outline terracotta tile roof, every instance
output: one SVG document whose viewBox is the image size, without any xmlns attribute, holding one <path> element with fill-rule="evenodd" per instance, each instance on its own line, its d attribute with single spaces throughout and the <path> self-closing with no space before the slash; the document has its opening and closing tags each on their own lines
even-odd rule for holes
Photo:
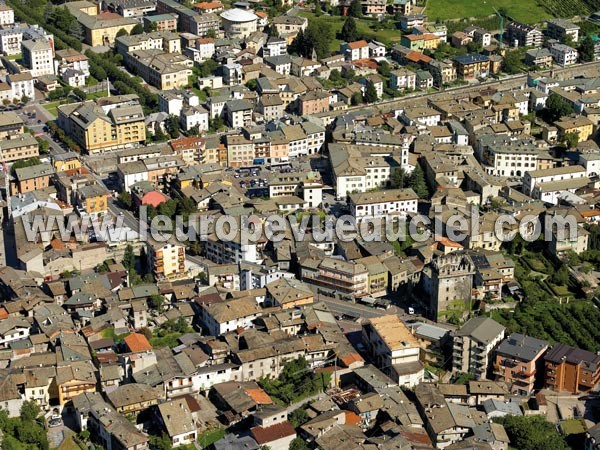
<svg viewBox="0 0 600 450">
<path fill-rule="evenodd" d="M 361 423 L 361 419 L 355 412 L 345 410 L 345 424 L 348 425 L 353 425 Z"/>
<path fill-rule="evenodd" d="M 350 365 L 356 362 L 360 362 L 363 361 L 364 363 L 364 359 L 357 353 L 351 353 L 341 358 L 341 362 L 342 361 L 346 367 L 350 367 Z"/>
<path fill-rule="evenodd" d="M 245 391 L 249 397 L 251 397 L 253 401 L 259 404 L 272 404 L 273 402 L 267 393 L 260 388 L 246 388 Z"/>
<path fill-rule="evenodd" d="M 265 428 L 260 426 L 254 427 L 250 430 L 254 438 L 259 445 L 264 445 L 292 435 L 295 437 L 296 433 L 292 425 L 287 421 L 285 421 Z"/>
<path fill-rule="evenodd" d="M 135 353 L 147 351 L 152 349 L 152 346 L 144 335 L 139 333 L 133 333 L 124 338 L 125 342 L 130 351 Z"/>
<path fill-rule="evenodd" d="M 351 42 L 346 45 L 351 49 L 355 49 L 362 48 L 368 46 L 368 43 L 364 40 L 358 40 L 360 41 Z"/>
<path fill-rule="evenodd" d="M 4 307 L 0 307 L 0 320 L 5 319 L 9 317 L 9 315 L 7 311 Z"/>
</svg>

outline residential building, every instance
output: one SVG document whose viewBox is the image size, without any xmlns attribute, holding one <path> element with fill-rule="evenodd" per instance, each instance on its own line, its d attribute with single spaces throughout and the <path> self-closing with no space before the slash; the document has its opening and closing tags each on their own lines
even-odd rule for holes
<svg viewBox="0 0 600 450">
<path fill-rule="evenodd" d="M 342 43 L 340 46 L 340 51 L 344 56 L 347 61 L 355 61 L 369 58 L 369 47 L 368 42 L 364 40 L 357 41 L 348 43 Z"/>
<path fill-rule="evenodd" d="M 571 43 L 577 43 L 579 39 L 579 35 L 580 27 L 572 23 L 571 21 L 557 18 L 558 19 L 552 19 L 547 21 L 547 27 L 546 32 L 549 37 L 563 42 L 568 38 Z"/>
<path fill-rule="evenodd" d="M 551 52 L 546 48 L 536 48 L 527 51 L 525 55 L 525 62 L 527 65 L 534 66 L 542 68 L 547 68 L 552 66 L 553 58 Z"/>
<path fill-rule="evenodd" d="M 140 50 L 125 54 L 124 62 L 127 67 L 142 78 L 149 84 L 161 90 L 176 89 L 187 86 L 189 82 L 189 78 L 192 74 L 193 61 L 185 56 L 178 53 L 166 53 L 158 49 L 152 50 Z"/>
<path fill-rule="evenodd" d="M 285 38 L 289 36 L 295 36 L 300 30 L 305 31 L 308 25 L 308 19 L 300 16 L 284 15 L 273 18 L 272 25 L 276 28 L 278 36 Z"/>
<path fill-rule="evenodd" d="M 508 41 L 513 45 L 517 45 L 527 47 L 538 47 L 542 45 L 543 39 L 543 33 L 537 27 L 515 21 L 509 23 L 506 29 L 506 33 L 508 37 Z"/>
<path fill-rule="evenodd" d="M 578 60 L 578 54 L 577 50 L 569 46 L 564 44 L 557 43 L 550 46 L 550 52 L 555 62 L 560 66 L 564 67 L 575 64 Z"/>
<path fill-rule="evenodd" d="M 209 335 L 218 336 L 239 329 L 246 329 L 255 327 L 253 321 L 261 315 L 261 309 L 254 297 L 244 297 L 227 301 L 205 304 L 201 303 L 200 321 L 203 327 Z"/>
<path fill-rule="evenodd" d="M 147 245 L 147 253 L 149 265 L 153 272 L 154 276 L 158 279 L 171 278 L 180 276 L 184 274 L 186 270 L 185 265 L 185 247 L 181 245 L 169 243 L 162 243 L 148 240 Z"/>
<path fill-rule="evenodd" d="M 577 134 L 580 142 L 588 140 L 592 134 L 595 126 L 591 120 L 584 116 L 579 116 L 575 118 L 567 117 L 555 122 L 554 125 L 558 130 L 559 138 L 572 133 Z"/>
<path fill-rule="evenodd" d="M 523 192 L 527 195 L 531 196 L 534 190 L 537 185 L 552 182 L 567 180 L 573 180 L 587 177 L 586 169 L 582 166 L 578 165 L 566 166 L 540 170 L 526 171 L 523 178 Z"/>
<path fill-rule="evenodd" d="M 84 39 L 85 43 L 91 46 L 95 46 L 110 45 L 114 43 L 117 34 L 122 28 L 129 33 L 138 22 L 136 19 L 123 17 L 118 14 L 109 12 L 103 12 L 99 14 L 91 15 L 81 12 L 76 15 L 77 19 L 84 29 L 85 38 Z"/>
<path fill-rule="evenodd" d="M 154 28 L 158 31 L 169 31 L 173 32 L 177 31 L 177 24 L 178 18 L 176 14 L 168 13 L 156 15 L 149 16 L 145 16 L 143 19 L 145 28 Z"/>
<path fill-rule="evenodd" d="M 453 372 L 472 373 L 477 380 L 486 379 L 488 371 L 491 367 L 493 360 L 493 351 L 504 338 L 506 328 L 489 318 L 485 317 L 475 317 L 466 322 L 460 329 L 454 332 L 453 337 L 453 351 L 452 358 Z"/>
<path fill-rule="evenodd" d="M 436 49 L 439 45 L 441 41 L 439 37 L 432 33 L 426 33 L 424 34 L 406 34 L 402 36 L 401 40 L 401 44 L 411 50 L 416 51 L 432 50 Z"/>
<path fill-rule="evenodd" d="M 57 124 L 85 151 L 89 154 L 99 153 L 129 146 L 145 142 L 146 136 L 145 118 L 136 96 L 118 96 L 116 97 L 107 97 L 95 100 L 62 105 L 58 107 L 58 113 Z"/>
<path fill-rule="evenodd" d="M 497 347 L 494 365 L 494 373 L 500 380 L 511 384 L 511 392 L 523 396 L 529 396 L 533 394 L 536 384 L 536 380 L 542 380 L 544 369 L 544 361 L 543 357 L 548 348 L 548 342 L 518 333 L 512 333 Z"/>
<path fill-rule="evenodd" d="M 467 54 L 458 56 L 453 59 L 456 69 L 457 76 L 463 79 L 480 78 L 484 78 L 488 76 L 490 72 L 490 60 L 488 56 L 477 54 Z"/>
<path fill-rule="evenodd" d="M 390 189 L 378 192 L 353 193 L 349 194 L 349 201 L 352 215 L 359 221 L 364 219 L 383 218 L 392 220 L 404 217 L 410 214 L 417 214 L 418 195 L 411 189 L 407 189 Z"/>
<path fill-rule="evenodd" d="M 561 343 L 557 343 L 549 349 L 544 357 L 545 367 L 545 387 L 560 392 L 569 392 L 572 394 L 594 390 L 600 380 L 600 356 L 595 353 L 566 345 Z"/>
<path fill-rule="evenodd" d="M 414 90 L 416 87 L 416 73 L 406 68 L 400 68 L 390 72 L 389 87 L 395 90 Z"/>
<path fill-rule="evenodd" d="M 48 40 L 42 39 L 35 39 L 31 40 L 24 40 L 21 44 L 23 65 L 29 69 L 32 77 L 36 78 L 43 75 L 54 75 L 54 64 L 53 60 L 54 56 L 54 49 L 52 44 Z"/>
<path fill-rule="evenodd" d="M 2 152 L 3 161 L 6 163 L 12 162 L 23 159 L 39 156 L 39 145 L 35 137 L 28 133 L 22 133 L 24 134 L 11 135 L 0 141 L 0 148 Z"/>
<path fill-rule="evenodd" d="M 364 324 L 362 331 L 363 342 L 367 351 L 373 359 L 374 365 L 398 382 L 399 386 L 413 387 L 423 381 L 423 366 L 419 359 L 420 345 L 398 315 L 385 315 L 370 319 L 368 323 Z"/>
<path fill-rule="evenodd" d="M 0 5 L 0 24 L 1 26 L 5 26 L 14 24 L 14 10 L 8 6 L 4 4 L 5 5 Z"/>
<path fill-rule="evenodd" d="M 192 445 L 198 437 L 198 433 L 194 418 L 188 405 L 186 398 L 177 398 L 158 405 L 158 412 L 159 418 L 170 440 L 172 447 L 176 448 L 182 445 Z"/>
</svg>

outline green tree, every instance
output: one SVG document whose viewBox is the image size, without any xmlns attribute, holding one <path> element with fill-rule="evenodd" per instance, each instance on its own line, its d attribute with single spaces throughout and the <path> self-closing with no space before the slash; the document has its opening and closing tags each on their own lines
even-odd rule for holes
<svg viewBox="0 0 600 450">
<path fill-rule="evenodd" d="M 214 60 L 212 59 L 208 59 L 199 65 L 197 69 L 198 76 L 202 78 L 205 77 L 212 75 L 218 68 L 219 67 L 218 63 Z"/>
<path fill-rule="evenodd" d="M 346 19 L 341 30 L 340 35 L 341 39 L 347 42 L 353 42 L 358 40 L 359 36 L 357 27 L 355 19 L 349 15 Z"/>
<path fill-rule="evenodd" d="M 79 40 L 83 40 L 85 36 L 84 31 L 81 25 L 78 20 L 73 20 L 70 26 L 69 30 L 69 34 Z"/>
<path fill-rule="evenodd" d="M 122 36 L 126 36 L 130 34 L 123 28 L 122 28 L 117 32 L 116 37 L 117 38 Z"/>
<path fill-rule="evenodd" d="M 594 60 L 595 52 L 595 44 L 591 36 L 589 35 L 582 40 L 578 49 L 582 60 L 585 62 L 590 62 Z"/>
<path fill-rule="evenodd" d="M 128 244 L 125 250 L 122 262 L 123 265 L 130 273 L 135 271 L 135 255 L 133 249 L 133 247 L 129 244 Z"/>
<path fill-rule="evenodd" d="M 160 311 L 165 302 L 165 298 L 161 295 L 153 295 L 149 298 L 148 303 L 149 305 L 152 309 Z"/>
<path fill-rule="evenodd" d="M 166 122 L 166 126 L 171 138 L 176 139 L 180 136 L 180 129 L 179 118 L 171 113 Z"/>
<path fill-rule="evenodd" d="M 132 197 L 130 193 L 126 191 L 121 191 L 118 196 L 118 199 L 127 209 L 131 209 L 133 203 L 132 202 Z"/>
<path fill-rule="evenodd" d="M 300 437 L 295 437 L 291 442 L 289 446 L 289 450 L 306 450 L 309 448 L 308 447 L 305 441 Z"/>
<path fill-rule="evenodd" d="M 47 140 L 40 137 L 36 137 L 39 147 L 39 152 L 43 154 L 44 154 L 48 153 L 49 147 L 49 143 Z"/>
<path fill-rule="evenodd" d="M 85 101 L 87 99 L 87 95 L 84 91 L 79 88 L 74 88 L 72 93 L 81 99 L 81 101 Z"/>
<path fill-rule="evenodd" d="M 354 93 L 351 98 L 351 104 L 352 106 L 356 106 L 362 103 L 363 99 L 362 97 L 362 93 L 359 91 L 358 91 Z"/>
<path fill-rule="evenodd" d="M 522 64 L 520 52 L 516 50 L 512 50 L 507 52 L 504 58 L 503 63 L 503 70 L 508 74 L 518 74 L 521 70 Z"/>
<path fill-rule="evenodd" d="M 564 286 L 568 284 L 569 278 L 569 273 L 567 268 L 565 264 L 562 264 L 558 270 L 554 273 L 552 277 L 552 281 L 554 284 Z"/>
<path fill-rule="evenodd" d="M 570 132 L 562 136 L 561 141 L 564 142 L 568 149 L 576 148 L 579 143 L 579 133 L 577 132 Z"/>
<path fill-rule="evenodd" d="M 554 425 L 547 421 L 544 417 L 539 415 L 529 416 L 516 416 L 511 415 L 503 417 L 497 418 L 494 420 L 503 425 L 511 442 L 511 446 L 520 450 L 537 450 L 541 449 L 548 450 L 567 450 L 569 449 L 563 437 L 559 434 Z"/>
<path fill-rule="evenodd" d="M 546 102 L 545 109 L 548 115 L 549 120 L 554 121 L 559 119 L 564 116 L 567 116 L 574 113 L 574 108 L 556 93 L 551 93 L 548 98 Z"/>
<path fill-rule="evenodd" d="M 148 442 L 150 450 L 172 450 L 171 440 L 165 432 L 160 436 L 155 436 L 151 435 Z"/>
<path fill-rule="evenodd" d="M 301 407 L 301 408 L 296 409 L 290 413 L 289 417 L 289 421 L 295 429 L 296 428 L 297 428 L 309 421 L 309 418 L 307 413 L 305 409 Z"/>
<path fill-rule="evenodd" d="M 144 25 L 144 31 L 146 32 L 150 32 L 157 31 L 158 27 L 156 22 L 150 21 L 146 21 Z"/>
<path fill-rule="evenodd" d="M 314 13 L 315 11 L 315 16 L 320 17 L 322 13 L 322 10 L 320 0 L 315 0 L 315 8 Z"/>
<path fill-rule="evenodd" d="M 31 401 L 25 401 L 22 405 L 20 412 L 21 416 L 21 420 L 26 421 L 34 421 L 39 416 L 41 411 L 39 406 L 35 402 Z"/>
<path fill-rule="evenodd" d="M 408 183 L 408 187 L 412 188 L 415 193 L 422 199 L 429 197 L 429 193 L 427 185 L 423 171 L 419 164 L 417 165 L 410 177 L 410 179 Z"/>
<path fill-rule="evenodd" d="M 13 163 L 11 167 L 11 171 L 14 176 L 16 169 L 22 168 L 29 167 L 41 164 L 40 158 L 38 157 L 32 157 L 27 159 L 21 160 L 19 160 Z"/>
<path fill-rule="evenodd" d="M 306 42 L 305 41 L 306 46 L 305 51 L 301 56 L 310 57 L 314 50 L 316 53 L 318 58 L 323 58 L 330 55 L 330 50 L 329 46 L 334 37 L 331 27 L 327 26 L 323 21 L 317 19 L 310 22 L 304 35 Z"/>
<path fill-rule="evenodd" d="M 144 28 L 142 24 L 138 23 L 133 27 L 131 31 L 131 35 L 138 35 L 143 33 L 144 32 Z"/>
<path fill-rule="evenodd" d="M 362 4 L 361 0 L 353 0 L 349 8 L 347 13 L 348 15 L 356 18 L 360 18 L 362 15 Z"/>
<path fill-rule="evenodd" d="M 366 91 L 365 92 L 364 99 L 366 103 L 373 103 L 377 101 L 378 99 L 377 91 L 373 82 L 371 81 L 367 81 Z"/>
</svg>

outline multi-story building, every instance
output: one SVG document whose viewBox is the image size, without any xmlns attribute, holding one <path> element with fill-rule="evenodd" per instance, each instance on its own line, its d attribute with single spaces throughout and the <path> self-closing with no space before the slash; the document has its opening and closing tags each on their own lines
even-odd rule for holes
<svg viewBox="0 0 600 450">
<path fill-rule="evenodd" d="M 156 0 L 109 0 L 105 3 L 109 11 L 116 13 L 126 18 L 135 17 L 142 17 L 148 14 L 156 11 Z"/>
<path fill-rule="evenodd" d="M 378 192 L 351 193 L 349 196 L 350 205 L 352 214 L 358 221 L 369 218 L 385 218 L 396 219 L 400 217 L 405 217 L 409 214 L 416 214 L 417 211 L 418 197 L 412 189 L 390 189 Z"/>
<path fill-rule="evenodd" d="M 227 158 L 228 166 L 231 167 L 238 167 L 251 166 L 253 163 L 255 155 L 255 150 L 253 145 L 253 141 L 242 135 L 226 135 Z"/>
<path fill-rule="evenodd" d="M 565 67 L 576 63 L 578 59 L 578 54 L 577 50 L 569 46 L 564 44 L 556 43 L 550 47 L 550 52 L 555 62 L 560 66 Z"/>
<path fill-rule="evenodd" d="M 177 21 L 178 19 L 176 14 L 168 13 L 156 15 L 149 16 L 145 16 L 143 19 L 145 28 L 151 29 L 155 29 L 158 31 L 169 31 L 173 32 L 177 31 Z"/>
<path fill-rule="evenodd" d="M 416 73 L 406 68 L 400 68 L 390 72 L 389 87 L 395 90 L 414 90 L 416 86 Z"/>
<path fill-rule="evenodd" d="M 127 67 L 135 73 L 142 77 L 147 83 L 162 90 L 177 89 L 188 85 L 189 78 L 192 74 L 193 61 L 185 56 L 178 53 L 165 53 L 161 50 L 156 49 L 152 50 L 140 50 L 125 54 L 124 62 Z"/>
<path fill-rule="evenodd" d="M 340 51 L 344 56 L 347 61 L 355 61 L 369 58 L 369 46 L 366 40 L 360 40 L 355 42 L 343 43 L 340 46 Z"/>
<path fill-rule="evenodd" d="M 504 338 L 506 328 L 489 318 L 485 317 L 475 317 L 466 322 L 460 329 L 454 332 L 453 337 L 453 353 L 452 357 L 453 371 L 465 373 L 472 373 L 476 379 L 486 379 L 490 367 L 492 362 L 493 351 Z"/>
<path fill-rule="evenodd" d="M 284 15 L 273 18 L 272 23 L 276 30 L 278 35 L 284 38 L 291 35 L 295 36 L 300 30 L 305 31 L 308 25 L 308 19 L 298 16 L 287 15 Z"/>
<path fill-rule="evenodd" d="M 43 163 L 37 165 L 15 169 L 14 180 L 11 180 L 11 191 L 12 195 L 17 193 L 22 194 L 46 188 L 50 185 L 50 179 L 54 172 L 50 164 Z"/>
<path fill-rule="evenodd" d="M 117 52 L 122 55 L 140 50 L 161 50 L 166 53 L 181 53 L 181 40 L 179 35 L 175 33 L 166 31 L 157 31 L 149 33 L 145 33 L 137 35 L 126 35 L 116 38 L 116 44 Z"/>
<path fill-rule="evenodd" d="M 14 10 L 8 6 L 4 4 L 0 6 L 0 25 L 3 26 L 10 25 L 14 24 Z"/>
<path fill-rule="evenodd" d="M 161 279 L 177 277 L 185 273 L 185 246 L 172 243 L 149 240 L 147 243 L 147 254 L 149 265 L 152 269 L 154 275 L 157 279 Z"/>
<path fill-rule="evenodd" d="M 577 348 L 571 347 L 561 343 L 557 343 L 547 352 L 544 358 L 545 366 L 545 387 L 560 392 L 565 391 L 573 394 L 593 390 L 600 380 L 600 355 L 592 352 Z"/>
<path fill-rule="evenodd" d="M 65 82 L 73 87 L 80 87 L 85 85 L 87 77 L 90 75 L 88 58 L 84 55 L 70 48 L 61 50 L 55 52 L 55 57 L 56 73 L 62 77 Z"/>
<path fill-rule="evenodd" d="M 386 10 L 387 2 L 384 0 L 362 0 L 361 2 L 362 6 L 363 14 L 370 16 L 382 16 L 386 14 Z"/>
<path fill-rule="evenodd" d="M 424 34 L 406 34 L 402 36 L 401 41 L 401 45 L 405 46 L 411 50 L 415 51 L 432 50 L 437 48 L 441 42 L 440 37 L 432 33 L 426 33 Z"/>
<path fill-rule="evenodd" d="M 39 145 L 35 137 L 28 133 L 22 133 L 24 134 L 11 135 L 0 141 L 0 148 L 2 153 L 3 161 L 7 163 L 29 158 L 39 156 Z"/>
<path fill-rule="evenodd" d="M 424 373 L 423 366 L 420 360 L 420 347 L 418 342 L 398 315 L 386 315 L 370 319 L 362 328 L 362 340 L 367 351 L 373 359 L 375 365 L 402 386 L 412 387 L 422 382 Z"/>
<path fill-rule="evenodd" d="M 580 27 L 574 24 L 568 20 L 562 19 L 553 19 L 547 21 L 547 28 L 546 32 L 549 37 L 564 42 L 568 37 L 572 43 L 576 43 L 579 39 L 579 35 Z"/>
<path fill-rule="evenodd" d="M 547 168 L 543 163 L 544 158 L 548 158 L 551 162 L 551 157 L 546 149 L 538 147 L 532 140 L 512 138 L 506 135 L 496 135 L 493 134 L 479 137 L 475 147 L 478 157 L 487 173 L 491 175 L 508 177 L 523 176 L 528 171 L 534 171 L 538 169 Z"/>
<path fill-rule="evenodd" d="M 240 128 L 251 125 L 252 117 L 253 106 L 246 100 L 232 100 L 226 102 L 225 106 L 226 114 L 226 123 L 233 128 Z"/>
<path fill-rule="evenodd" d="M 0 139 L 3 139 L 12 136 L 18 135 L 24 132 L 24 121 L 14 112 L 11 111 L 0 114 Z"/>
<path fill-rule="evenodd" d="M 543 376 L 544 363 L 543 356 L 548 348 L 548 342 L 518 333 L 512 333 L 497 347 L 494 365 L 494 374 L 501 380 L 511 384 L 511 392 L 520 395 L 527 396 L 532 395 L 537 380 L 541 380 Z"/>
<path fill-rule="evenodd" d="M 121 148 L 145 142 L 146 136 L 145 118 L 136 96 L 124 96 L 108 97 L 92 101 L 62 105 L 58 107 L 58 115 L 57 124 L 83 149 L 90 154 Z"/>
<path fill-rule="evenodd" d="M 543 33 L 537 27 L 515 21 L 513 21 L 507 26 L 506 33 L 510 43 L 526 47 L 537 47 L 542 45 L 543 39 Z"/>
<path fill-rule="evenodd" d="M 587 175 L 586 169 L 582 166 L 578 165 L 566 166 L 542 170 L 526 171 L 523 178 L 523 192 L 527 195 L 531 196 L 536 185 L 551 182 L 576 179 L 586 177 Z"/>
<path fill-rule="evenodd" d="M 123 17 L 115 13 L 105 12 L 94 15 L 89 15 L 82 12 L 77 15 L 77 19 L 83 27 L 85 35 L 85 43 L 91 46 L 112 45 L 115 41 L 115 39 L 120 30 L 123 29 L 129 33 L 139 23 L 136 19 Z"/>
<path fill-rule="evenodd" d="M 559 139 L 568 134 L 577 134 L 580 142 L 588 140 L 593 133 L 594 125 L 590 119 L 584 116 L 579 116 L 575 118 L 567 117 L 555 122 L 554 125 L 558 130 Z"/>
<path fill-rule="evenodd" d="M 429 288 L 430 292 L 430 305 L 431 317 L 436 321 L 447 320 L 454 315 L 459 315 L 470 310 L 473 281 L 475 270 L 473 262 L 468 255 L 460 253 L 454 253 L 448 255 L 442 256 L 434 260 L 431 266 L 431 280 Z"/>
<path fill-rule="evenodd" d="M 54 54 L 54 49 L 50 42 L 44 39 L 34 39 L 32 40 L 24 40 L 21 45 L 22 49 L 23 65 L 29 69 L 33 78 L 35 78 L 43 75 L 54 75 L 54 64 L 53 60 Z"/>
<path fill-rule="evenodd" d="M 346 261 L 341 259 L 326 257 L 321 261 L 316 270 L 308 271 L 310 270 L 303 271 L 303 280 L 310 284 L 314 284 L 322 288 L 323 293 L 339 295 L 343 298 L 350 299 L 359 298 L 368 294 L 368 270 L 364 265 L 353 261 Z"/>
<path fill-rule="evenodd" d="M 472 53 L 472 54 L 461 55 L 454 58 L 453 61 L 456 68 L 457 77 L 464 79 L 469 79 L 482 77 L 483 78 L 487 77 L 490 72 L 490 59 L 485 55 Z"/>
</svg>

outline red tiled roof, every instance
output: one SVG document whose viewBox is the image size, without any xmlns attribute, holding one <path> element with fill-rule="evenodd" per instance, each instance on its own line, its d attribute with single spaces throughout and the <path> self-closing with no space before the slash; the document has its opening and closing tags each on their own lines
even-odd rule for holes
<svg viewBox="0 0 600 450">
<path fill-rule="evenodd" d="M 152 349 L 152 346 L 144 335 L 139 333 L 132 333 L 123 339 L 131 352 L 142 352 L 147 351 Z"/>
<path fill-rule="evenodd" d="M 297 435 L 291 424 L 287 421 L 285 421 L 280 423 L 266 427 L 259 426 L 251 428 L 251 433 L 256 441 L 260 445 L 265 445 L 283 438 Z"/>
<path fill-rule="evenodd" d="M 142 197 L 142 202 L 141 200 L 142 205 L 151 205 L 156 208 L 161 204 L 167 202 L 167 197 L 163 194 L 159 192 L 155 191 L 151 191 L 146 194 Z"/>
<path fill-rule="evenodd" d="M 245 391 L 248 396 L 252 398 L 253 401 L 259 404 L 272 404 L 273 402 L 272 400 L 266 392 L 260 388 L 246 388 Z"/>
<path fill-rule="evenodd" d="M 345 424 L 348 425 L 353 425 L 358 424 L 361 422 L 361 418 L 355 413 L 351 411 L 345 411 Z"/>
<path fill-rule="evenodd" d="M 0 307 L 0 320 L 5 319 L 9 317 L 9 315 L 7 311 L 4 307 Z"/>
<path fill-rule="evenodd" d="M 194 8 L 199 9 L 207 9 L 205 10 L 212 9 L 223 8 L 223 4 L 221 2 L 217 1 L 214 1 L 210 2 L 202 2 L 194 4 Z"/>
<path fill-rule="evenodd" d="M 351 42 L 347 44 L 348 47 L 352 49 L 356 49 L 366 47 L 364 46 L 368 46 L 368 43 L 364 40 L 358 40 L 360 41 Z"/>
</svg>

